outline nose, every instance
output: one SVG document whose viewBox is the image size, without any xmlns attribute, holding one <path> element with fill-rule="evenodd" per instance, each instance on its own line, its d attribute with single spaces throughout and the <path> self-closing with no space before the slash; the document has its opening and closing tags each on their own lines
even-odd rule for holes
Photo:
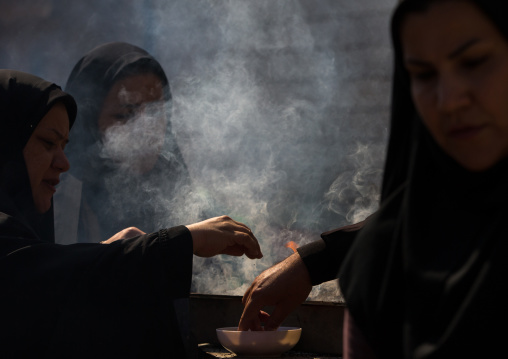
<svg viewBox="0 0 508 359">
<path fill-rule="evenodd" d="M 70 163 L 67 157 L 64 152 L 64 150 L 60 148 L 54 158 L 52 164 L 54 168 L 61 172 L 65 172 L 69 170 L 70 166 Z"/>
<path fill-rule="evenodd" d="M 471 95 L 467 83 L 457 75 L 451 74 L 440 76 L 437 88 L 437 105 L 439 111 L 445 114 L 451 114 L 470 105 L 471 101 Z"/>
</svg>

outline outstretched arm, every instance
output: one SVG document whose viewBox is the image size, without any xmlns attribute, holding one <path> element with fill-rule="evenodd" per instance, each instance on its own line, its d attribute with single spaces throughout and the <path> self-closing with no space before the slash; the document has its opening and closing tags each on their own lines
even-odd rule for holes
<svg viewBox="0 0 508 359">
<path fill-rule="evenodd" d="M 236 221 L 227 216 L 219 216 L 185 226 L 191 232 L 193 247 L 193 253 L 198 256 L 203 257 L 211 257 L 220 254 L 225 254 L 235 256 L 242 256 L 243 254 L 252 259 L 263 257 L 258 241 L 249 228 L 244 224 Z M 129 227 L 117 233 L 106 241 L 99 242 L 103 244 L 109 244 L 118 240 L 130 238 L 145 234 L 146 233 L 135 227 Z"/>
<path fill-rule="evenodd" d="M 357 233 L 364 225 L 366 220 L 358 223 L 342 227 L 322 234 L 321 239 L 298 248 L 298 252 L 263 272 L 257 277 L 245 293 L 243 298 L 244 310 L 238 326 L 239 330 L 263 330 L 260 322 L 265 321 L 265 330 L 275 330 L 291 312 L 307 298 L 313 286 L 335 278 L 342 262 L 354 241 Z M 271 315 L 263 311 L 264 306 L 275 306 Z"/>
</svg>

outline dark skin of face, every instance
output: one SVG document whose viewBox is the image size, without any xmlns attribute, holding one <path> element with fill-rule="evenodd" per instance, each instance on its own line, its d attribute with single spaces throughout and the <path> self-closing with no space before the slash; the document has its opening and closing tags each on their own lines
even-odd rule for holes
<svg viewBox="0 0 508 359">
<path fill-rule="evenodd" d="M 412 96 L 419 114 L 430 133 L 443 150 L 465 168 L 471 171 L 483 171 L 490 168 L 508 155 L 508 43 L 489 19 L 470 2 L 454 0 L 432 4 L 427 11 L 407 14 L 401 26 L 401 39 L 405 65 L 410 75 Z"/>
<path fill-rule="evenodd" d="M 59 178 L 62 173 L 67 171 L 70 167 L 69 161 L 64 153 L 64 148 L 68 142 L 69 130 L 69 120 L 66 108 L 63 104 L 57 102 L 42 119 L 37 126 L 28 141 L 23 150 L 23 154 L 30 182 L 34 203 L 38 212 L 43 213 L 49 210 L 52 197 L 56 190 L 55 186 L 59 183 Z"/>
</svg>

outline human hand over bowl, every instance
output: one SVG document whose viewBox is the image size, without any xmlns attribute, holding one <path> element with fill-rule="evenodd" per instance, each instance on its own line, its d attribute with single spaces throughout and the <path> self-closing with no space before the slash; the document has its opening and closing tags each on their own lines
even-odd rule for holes
<svg viewBox="0 0 508 359">
<path fill-rule="evenodd" d="M 298 342 L 300 338 L 302 329 L 297 327 L 280 327 L 275 331 L 239 331 L 237 327 L 226 327 L 216 329 L 218 339 L 222 346 L 231 352 L 239 356 L 250 357 L 279 357 L 283 353 L 293 348 Z"/>
</svg>

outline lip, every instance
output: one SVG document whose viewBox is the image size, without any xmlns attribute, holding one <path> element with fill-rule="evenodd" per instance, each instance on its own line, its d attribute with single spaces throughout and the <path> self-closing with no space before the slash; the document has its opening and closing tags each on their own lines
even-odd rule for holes
<svg viewBox="0 0 508 359">
<path fill-rule="evenodd" d="M 453 128 L 448 131 L 448 136 L 455 139 L 470 139 L 478 135 L 486 126 L 487 125 L 464 125 L 460 126 L 457 126 Z"/>
<path fill-rule="evenodd" d="M 46 179 L 42 181 L 53 193 L 56 192 L 56 186 L 59 184 L 60 180 L 58 179 Z"/>
</svg>

